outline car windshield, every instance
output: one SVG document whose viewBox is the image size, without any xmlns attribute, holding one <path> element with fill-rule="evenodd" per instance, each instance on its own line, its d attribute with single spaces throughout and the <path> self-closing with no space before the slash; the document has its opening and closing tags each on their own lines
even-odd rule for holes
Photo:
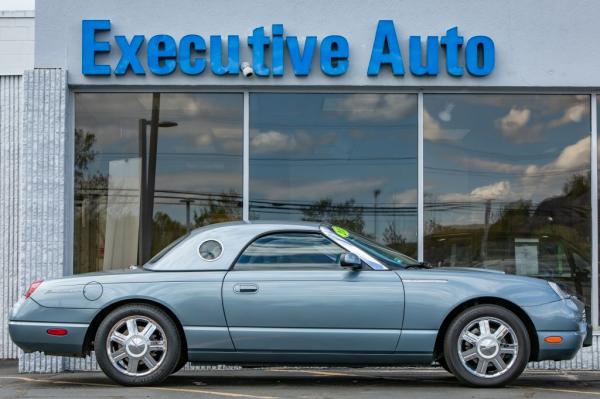
<svg viewBox="0 0 600 399">
<path fill-rule="evenodd" d="M 414 265 L 418 264 L 418 261 L 406 255 L 384 246 L 368 238 L 337 226 L 331 226 L 332 230 L 338 235 L 382 262 L 387 266 L 392 267 L 404 268 L 410 265 Z"/>
</svg>

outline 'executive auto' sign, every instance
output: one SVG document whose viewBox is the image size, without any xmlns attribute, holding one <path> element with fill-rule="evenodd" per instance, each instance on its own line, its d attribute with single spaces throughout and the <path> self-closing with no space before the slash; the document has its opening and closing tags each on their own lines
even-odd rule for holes
<svg viewBox="0 0 600 399">
<path fill-rule="evenodd" d="M 178 69 L 186 75 L 200 75 L 209 67 L 214 75 L 237 75 L 245 66 L 240 60 L 240 37 L 236 35 L 227 35 L 225 52 L 222 45 L 223 38 L 219 35 L 211 35 L 208 41 L 198 34 L 185 35 L 178 40 L 169 35 L 161 34 L 147 38 L 143 35 L 128 37 L 121 35 L 114 36 L 111 42 L 98 37 L 111 31 L 111 20 L 82 20 L 82 74 L 94 76 L 125 75 L 130 71 L 137 75 L 144 75 L 148 72 L 155 75 L 169 75 Z M 408 42 L 408 69 L 405 64 L 393 21 L 389 20 L 379 20 L 376 30 L 367 71 L 368 76 L 377 76 L 384 65 L 395 76 L 404 76 L 407 68 L 413 76 L 437 76 L 440 70 L 440 45 L 445 56 L 445 70 L 448 75 L 459 77 L 467 73 L 476 77 L 488 76 L 493 70 L 495 63 L 495 50 L 493 40 L 486 36 L 473 36 L 465 42 L 465 38 L 459 35 L 457 27 L 449 28 L 444 36 L 427 36 L 424 50 L 420 36 L 410 36 Z M 246 69 L 261 77 L 282 77 L 285 72 L 284 57 L 288 58 L 294 76 L 309 76 L 314 57 L 318 54 L 321 72 L 329 76 L 339 76 L 345 74 L 350 64 L 350 48 L 347 38 L 339 35 L 326 36 L 319 41 L 316 36 L 306 36 L 302 44 L 297 36 L 285 36 L 283 24 L 274 24 L 271 28 L 271 35 L 266 35 L 264 27 L 255 28 L 246 41 L 252 52 L 251 69 Z M 120 60 L 115 65 L 97 64 L 96 55 L 118 51 Z M 146 56 L 140 60 L 140 50 L 146 45 Z M 266 56 L 271 48 L 269 61 Z"/>
</svg>

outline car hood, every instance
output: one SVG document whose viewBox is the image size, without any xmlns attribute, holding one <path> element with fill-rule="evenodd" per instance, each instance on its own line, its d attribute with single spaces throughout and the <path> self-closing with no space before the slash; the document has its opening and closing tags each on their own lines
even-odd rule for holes
<svg viewBox="0 0 600 399">
<path fill-rule="evenodd" d="M 440 295 L 444 292 L 460 293 L 460 295 L 464 295 L 466 299 L 480 297 L 495 297 L 502 298 L 521 306 L 533 306 L 552 302 L 560 299 L 545 280 L 537 278 L 503 272 L 492 269 L 486 269 L 467 267 L 441 267 L 426 269 L 411 269 L 398 272 L 402 280 L 410 283 L 405 286 L 406 295 L 411 295 L 412 290 L 414 296 L 422 295 L 423 285 L 411 283 L 415 281 L 420 282 L 432 281 L 432 284 L 438 284 L 435 289 L 439 291 Z"/>
</svg>

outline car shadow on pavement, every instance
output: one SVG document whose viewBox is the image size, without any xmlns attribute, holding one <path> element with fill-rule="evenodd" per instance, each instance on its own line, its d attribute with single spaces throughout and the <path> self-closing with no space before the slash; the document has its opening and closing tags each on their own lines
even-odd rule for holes
<svg viewBox="0 0 600 399">
<path fill-rule="evenodd" d="M 596 397 L 600 395 L 600 372 L 527 371 L 516 381 L 505 389 L 468 388 L 460 385 L 452 375 L 441 369 L 391 368 L 350 369 L 346 368 L 278 368 L 255 369 L 181 371 L 157 386 L 130 388 L 117 385 L 100 372 L 61 373 L 48 375 L 11 373 L 0 377 L 0 399 L 28 397 L 34 391 L 36 396 L 61 397 L 111 397 L 118 394 L 131 398 L 192 397 L 225 397 L 255 399 L 278 398 L 326 398 L 339 399 L 392 397 L 402 392 L 404 398 L 438 398 L 443 399 L 486 398 L 505 399 L 538 397 L 551 398 Z"/>
</svg>

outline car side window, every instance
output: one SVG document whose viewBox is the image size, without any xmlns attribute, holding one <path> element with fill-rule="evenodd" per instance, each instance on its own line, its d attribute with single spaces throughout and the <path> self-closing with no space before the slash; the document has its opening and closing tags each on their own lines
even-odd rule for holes
<svg viewBox="0 0 600 399">
<path fill-rule="evenodd" d="M 234 267 L 235 270 L 337 270 L 341 269 L 340 258 L 345 251 L 325 237 L 317 233 L 274 233 L 259 238 L 247 247 L 239 258 Z"/>
</svg>

